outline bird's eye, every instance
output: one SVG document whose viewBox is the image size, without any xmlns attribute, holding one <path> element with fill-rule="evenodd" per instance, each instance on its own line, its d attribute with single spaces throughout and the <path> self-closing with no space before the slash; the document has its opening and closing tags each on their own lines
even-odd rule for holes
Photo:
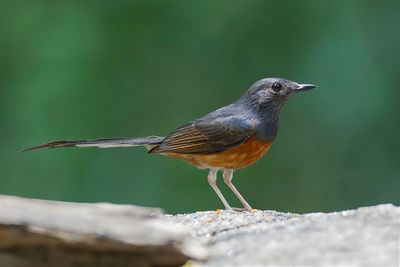
<svg viewBox="0 0 400 267">
<path fill-rule="evenodd" d="M 279 92 L 280 91 L 282 87 L 280 83 L 273 83 L 271 87 L 271 89 L 275 92 Z"/>
</svg>

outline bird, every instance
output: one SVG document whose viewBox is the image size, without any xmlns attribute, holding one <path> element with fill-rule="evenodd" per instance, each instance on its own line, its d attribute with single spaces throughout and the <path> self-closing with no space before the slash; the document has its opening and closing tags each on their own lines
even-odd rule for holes
<svg viewBox="0 0 400 267">
<path fill-rule="evenodd" d="M 302 84 L 281 78 L 264 78 L 253 83 L 239 99 L 202 117 L 189 122 L 177 128 L 165 137 L 157 136 L 152 136 L 132 138 L 115 138 L 84 140 L 59 140 L 28 148 L 22 151 L 28 151 L 43 148 L 78 147 L 83 148 L 90 147 L 107 148 L 144 146 L 150 154 L 159 154 L 185 161 L 200 169 L 208 169 L 207 181 L 221 201 L 227 211 L 239 210 L 252 211 L 251 207 L 232 182 L 234 172 L 252 165 L 266 154 L 277 136 L 279 116 L 281 109 L 290 97 L 299 92 L 303 92 L 318 87 L 312 84 Z M 222 176 L 225 183 L 232 191 L 242 204 L 244 208 L 232 208 L 216 184 L 218 172 L 222 172 Z"/>
</svg>

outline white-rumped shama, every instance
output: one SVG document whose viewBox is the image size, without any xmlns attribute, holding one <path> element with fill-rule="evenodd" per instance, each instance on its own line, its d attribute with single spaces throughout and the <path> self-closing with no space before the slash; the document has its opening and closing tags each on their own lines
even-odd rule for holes
<svg viewBox="0 0 400 267">
<path fill-rule="evenodd" d="M 156 153 L 184 160 L 201 169 L 209 169 L 208 181 L 211 186 L 223 203 L 226 209 L 232 210 L 216 184 L 217 172 L 222 170 L 224 181 L 242 203 L 246 211 L 252 209 L 232 183 L 233 174 L 234 170 L 245 168 L 258 160 L 267 152 L 277 135 L 279 114 L 282 107 L 289 97 L 294 94 L 312 89 L 317 86 L 310 84 L 299 84 L 295 82 L 279 78 L 265 78 L 254 83 L 243 96 L 233 103 L 214 111 L 203 117 L 190 122 L 178 128 L 165 137 L 153 136 L 138 138 L 118 138 L 74 141 L 66 140 L 56 141 L 29 148 L 23 151 L 33 150 L 38 148 L 77 147 L 98 147 L 103 148 L 145 146 L 150 154 Z"/>
</svg>

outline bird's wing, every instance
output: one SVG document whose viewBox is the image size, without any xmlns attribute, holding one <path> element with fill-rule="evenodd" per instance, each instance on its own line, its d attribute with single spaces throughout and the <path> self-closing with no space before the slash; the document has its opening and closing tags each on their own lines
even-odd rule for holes
<svg viewBox="0 0 400 267">
<path fill-rule="evenodd" d="M 232 115 L 220 118 L 208 119 L 200 119 L 187 124 L 177 129 L 164 139 L 162 143 L 150 151 L 152 153 L 166 153 L 195 154 L 208 154 L 223 151 L 227 149 L 241 144 L 244 142 L 255 132 L 257 120 L 250 117 L 241 117 Z"/>
</svg>

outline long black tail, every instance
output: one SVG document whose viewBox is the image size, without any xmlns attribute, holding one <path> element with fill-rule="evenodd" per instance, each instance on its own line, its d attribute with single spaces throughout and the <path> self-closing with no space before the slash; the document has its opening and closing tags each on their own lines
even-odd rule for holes
<svg viewBox="0 0 400 267">
<path fill-rule="evenodd" d="M 118 138 L 106 139 L 84 140 L 73 141 L 69 140 L 63 140 L 55 141 L 36 146 L 31 147 L 23 150 L 23 152 L 42 148 L 48 148 L 71 147 L 96 147 L 103 148 L 124 147 L 145 146 L 149 150 L 159 145 L 163 141 L 164 137 L 152 136 L 136 138 Z"/>
</svg>

